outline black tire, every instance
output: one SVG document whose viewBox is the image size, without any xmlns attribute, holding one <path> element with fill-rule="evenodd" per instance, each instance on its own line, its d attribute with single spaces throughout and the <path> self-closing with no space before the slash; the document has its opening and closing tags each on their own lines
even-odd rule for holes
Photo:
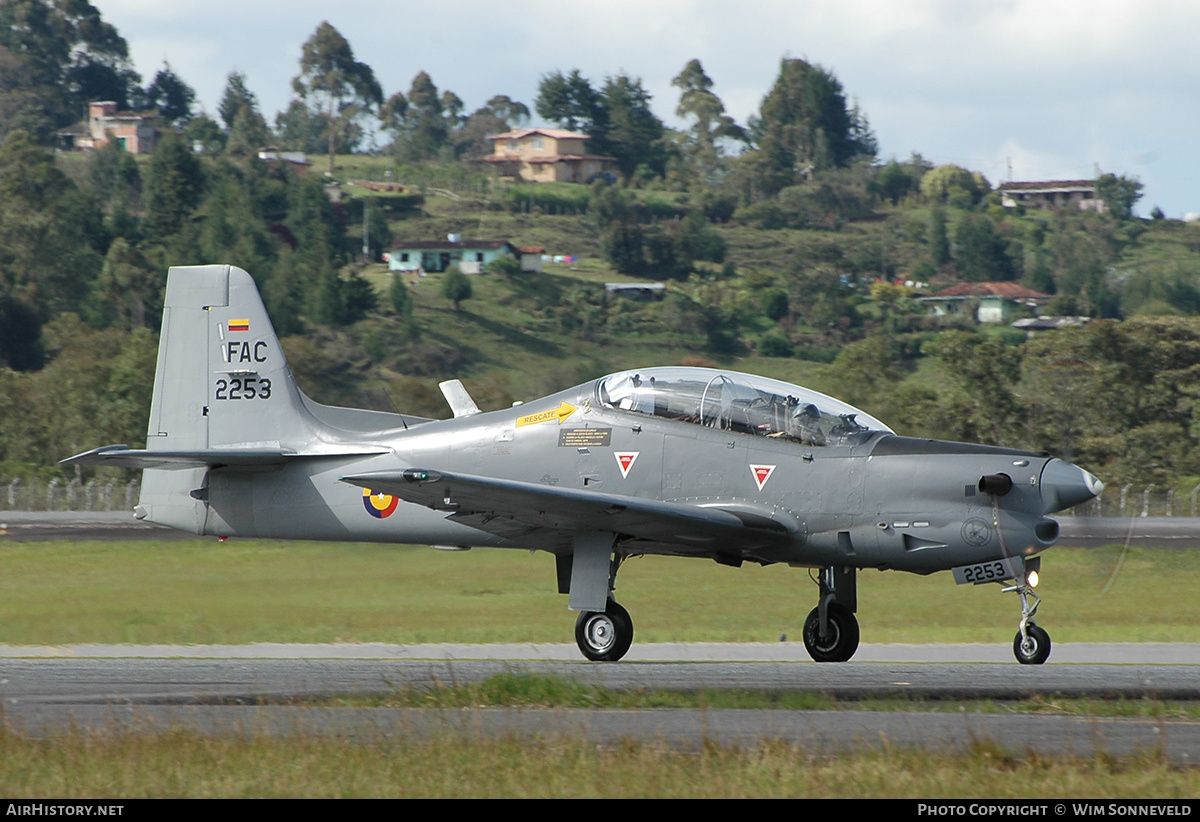
<svg viewBox="0 0 1200 822">
<path fill-rule="evenodd" d="M 1022 664 L 1035 665 L 1043 664 L 1049 657 L 1051 650 L 1051 640 L 1049 634 L 1034 623 L 1029 621 L 1026 630 L 1027 638 L 1024 642 L 1020 631 L 1016 634 L 1013 646 L 1015 658 Z"/>
<path fill-rule="evenodd" d="M 860 632 L 856 618 L 847 608 L 832 602 L 827 608 L 828 636 L 823 638 L 819 636 L 819 611 L 816 607 L 810 612 L 804 623 L 803 637 L 806 648 L 812 658 L 818 662 L 843 662 L 849 660 L 855 653 L 859 644 Z"/>
<path fill-rule="evenodd" d="M 619 661 L 628 651 L 633 641 L 633 626 L 631 618 L 626 609 L 614 600 L 609 601 L 605 612 L 581 612 L 576 622 L 575 636 L 578 647 L 586 658 L 592 661 Z"/>
</svg>

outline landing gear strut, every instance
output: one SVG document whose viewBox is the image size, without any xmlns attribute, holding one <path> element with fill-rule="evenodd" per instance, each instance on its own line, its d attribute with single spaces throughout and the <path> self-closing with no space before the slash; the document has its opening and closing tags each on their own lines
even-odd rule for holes
<svg viewBox="0 0 1200 822">
<path fill-rule="evenodd" d="M 578 535 L 572 553 L 556 556 L 556 566 L 559 592 L 569 594 L 569 608 L 580 612 L 575 625 L 575 639 L 580 650 L 587 659 L 593 661 L 618 661 L 625 655 L 631 646 L 634 632 L 632 620 L 627 610 L 616 602 L 613 594 L 617 572 L 628 555 L 616 550 L 615 534 L 606 532 Z"/>
<path fill-rule="evenodd" d="M 1040 557 L 1025 560 L 1023 576 L 1015 581 L 1013 585 L 1003 588 L 1002 592 L 1017 592 L 1021 602 L 1022 614 L 1018 631 L 1014 639 L 1013 649 L 1016 659 L 1022 664 L 1041 665 L 1048 659 L 1051 651 L 1051 642 L 1049 634 L 1032 620 L 1041 600 L 1034 592 L 1040 565 Z"/>
<path fill-rule="evenodd" d="M 820 570 L 817 580 L 820 592 L 818 606 L 811 611 L 805 621 L 803 629 L 803 637 L 806 648 L 812 658 L 818 662 L 841 662 L 849 660 L 857 650 L 860 634 L 859 626 L 854 614 L 857 606 L 855 569 L 844 567 L 825 567 Z"/>
</svg>

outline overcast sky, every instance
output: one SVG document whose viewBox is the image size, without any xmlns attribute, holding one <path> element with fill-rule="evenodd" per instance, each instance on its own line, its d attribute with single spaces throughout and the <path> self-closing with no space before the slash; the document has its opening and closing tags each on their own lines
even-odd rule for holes
<svg viewBox="0 0 1200 822">
<path fill-rule="evenodd" d="M 934 163 L 955 163 L 983 173 L 994 186 L 1007 179 L 1027 180 L 1092 178 L 1097 170 L 1138 177 L 1146 187 L 1136 211 L 1146 216 L 1156 204 L 1171 218 L 1200 210 L 1200 174 L 1195 148 L 1200 129 L 1200 4 L 1192 0 L 624 0 L 340 0 L 209 0 L 182 3 L 159 0 L 91 0 L 128 41 L 135 66 L 147 83 L 165 61 L 197 92 L 199 103 L 214 117 L 229 72 L 241 71 L 269 121 L 288 104 L 302 44 L 325 19 L 349 41 L 357 59 L 371 65 L 386 95 L 408 90 L 415 73 L 427 71 L 439 89 L 455 91 L 470 112 L 498 93 L 533 105 L 539 79 L 548 72 L 577 68 L 598 87 L 609 73 L 641 77 L 659 117 L 674 126 L 678 92 L 669 85 L 689 59 L 699 58 L 730 114 L 743 124 L 776 79 L 781 57 L 800 57 L 830 69 L 867 115 L 879 141 L 882 160 L 918 152 Z"/>
</svg>

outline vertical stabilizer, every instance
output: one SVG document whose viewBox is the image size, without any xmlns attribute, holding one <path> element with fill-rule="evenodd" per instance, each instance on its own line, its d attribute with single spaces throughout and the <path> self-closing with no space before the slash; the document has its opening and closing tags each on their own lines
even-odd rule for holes
<svg viewBox="0 0 1200 822">
<path fill-rule="evenodd" d="M 271 445 L 295 448 L 316 433 L 252 278 L 242 269 L 224 265 L 173 267 L 169 272 L 146 450 L 183 451 L 246 445 Z M 172 470 L 146 469 L 140 507 L 151 520 L 202 533 L 207 510 L 203 502 L 206 469 Z"/>
</svg>

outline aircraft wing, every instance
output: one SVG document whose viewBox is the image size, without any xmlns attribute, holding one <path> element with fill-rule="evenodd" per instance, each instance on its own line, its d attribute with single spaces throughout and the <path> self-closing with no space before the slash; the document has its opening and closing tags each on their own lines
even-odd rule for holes
<svg viewBox="0 0 1200 822">
<path fill-rule="evenodd" d="M 390 452 L 385 448 L 365 448 L 340 449 L 336 446 L 311 452 L 298 452 L 280 448 L 277 444 L 235 446 L 192 450 L 161 450 L 133 449 L 126 445 L 103 446 L 60 461 L 64 465 L 90 465 L 142 469 L 182 469 L 202 467 L 259 467 L 279 466 L 289 459 L 322 457 L 366 456 Z"/>
<path fill-rule="evenodd" d="M 545 530 L 566 534 L 606 531 L 644 541 L 674 546 L 689 553 L 740 554 L 744 551 L 796 537 L 796 524 L 772 518 L 769 511 L 759 513 L 624 496 L 504 479 L 420 469 L 383 471 L 340 477 L 341 481 L 449 513 L 452 520 L 511 539 Z"/>
</svg>

